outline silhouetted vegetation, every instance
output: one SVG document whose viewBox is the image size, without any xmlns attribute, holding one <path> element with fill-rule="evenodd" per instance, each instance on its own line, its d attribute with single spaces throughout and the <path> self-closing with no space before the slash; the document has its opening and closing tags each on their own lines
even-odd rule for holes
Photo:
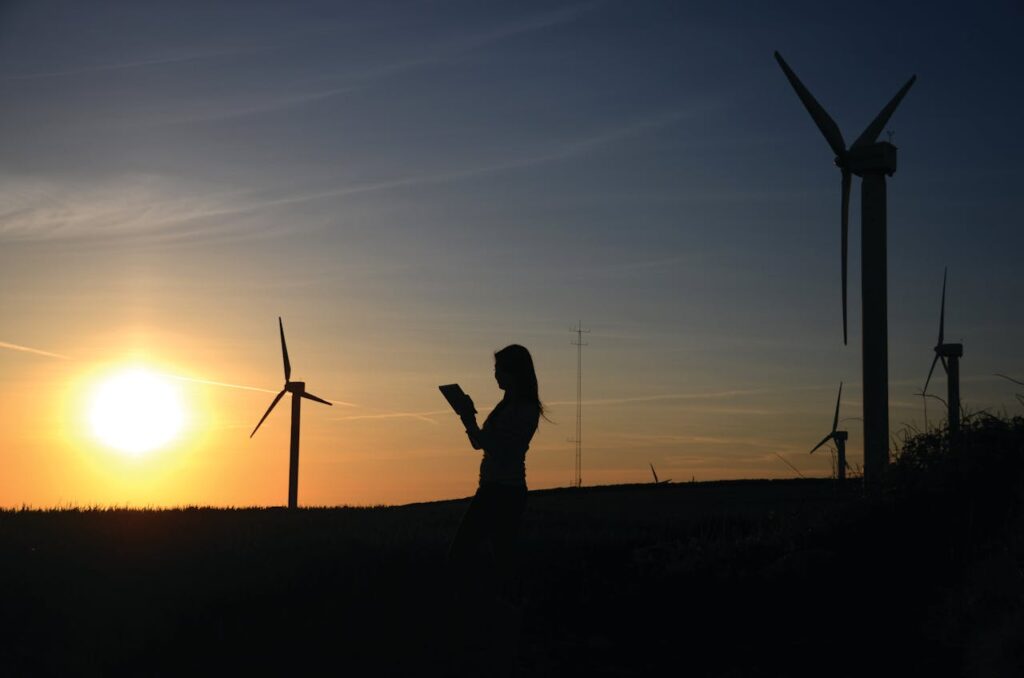
<svg viewBox="0 0 1024 678">
<path fill-rule="evenodd" d="M 693 676 L 846 675 L 1018 675 L 1023 663 L 1024 596 L 1021 503 L 1024 420 L 977 415 L 965 418 L 959 443 L 951 447 L 941 430 L 908 437 L 895 457 L 883 496 L 865 500 L 854 482 L 843 491 L 831 480 L 753 481 L 622 486 L 530 492 L 524 528 L 521 587 L 522 623 L 518 655 L 499 653 L 484 675 L 689 675 Z M 319 509 L 9 511 L 0 513 L 0 578 L 6 590 L 0 613 L 0 660 L 10 673 L 77 674 L 289 671 L 326 665 L 360 675 L 449 675 L 465 664 L 466 644 L 452 621 L 452 598 L 444 570 L 445 553 L 467 500 L 396 507 Z M 510 631 L 499 614 L 473 619 L 480 636 Z"/>
<path fill-rule="evenodd" d="M 1000 418 L 987 413 L 977 413 L 964 417 L 958 440 L 951 440 L 948 429 L 936 429 L 907 436 L 890 469 L 890 482 L 894 492 L 906 501 L 931 503 L 937 499 L 947 512 L 958 514 L 977 523 L 979 528 L 990 531 L 1004 529 L 1007 522 L 1018 518 L 1024 480 L 1024 417 Z"/>
</svg>

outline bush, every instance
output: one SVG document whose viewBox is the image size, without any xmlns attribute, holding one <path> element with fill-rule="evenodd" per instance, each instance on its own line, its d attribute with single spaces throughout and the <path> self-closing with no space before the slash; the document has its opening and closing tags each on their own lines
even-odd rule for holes
<svg viewBox="0 0 1024 678">
<path fill-rule="evenodd" d="M 983 412 L 964 417 L 958 440 L 951 442 L 948 429 L 935 429 L 907 437 L 896 455 L 887 480 L 889 488 L 898 499 L 935 506 L 941 504 L 944 513 L 962 512 L 958 520 L 966 519 L 986 532 L 1013 524 L 1020 518 L 1024 484 L 1024 417 L 998 417 Z"/>
</svg>

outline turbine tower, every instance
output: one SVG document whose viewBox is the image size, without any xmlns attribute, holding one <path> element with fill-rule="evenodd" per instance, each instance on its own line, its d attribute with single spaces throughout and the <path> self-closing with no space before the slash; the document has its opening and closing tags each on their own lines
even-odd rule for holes
<svg viewBox="0 0 1024 678">
<path fill-rule="evenodd" d="M 812 454 L 823 445 L 831 440 L 836 444 L 838 454 L 837 467 L 837 477 L 840 484 L 845 481 L 846 460 L 845 449 L 845 445 L 848 438 L 848 432 L 837 430 L 839 419 L 839 411 L 842 388 L 842 383 L 841 381 L 837 398 L 832 430 L 809 452 Z"/>
<path fill-rule="evenodd" d="M 775 52 L 774 56 L 805 107 L 835 154 L 835 163 L 841 171 L 841 265 L 844 345 L 847 341 L 847 289 L 848 219 L 852 174 L 862 178 L 861 288 L 862 292 L 862 357 L 865 467 L 864 478 L 868 492 L 877 492 L 888 461 L 889 430 L 888 417 L 887 321 L 887 236 L 886 177 L 895 173 L 897 164 L 896 147 L 888 142 L 878 142 L 877 138 L 893 113 L 916 79 L 913 75 L 848 149 L 838 126 L 797 77 L 779 53 Z"/>
<path fill-rule="evenodd" d="M 251 439 L 286 392 L 290 392 L 292 396 L 292 408 L 290 445 L 288 498 L 288 509 L 297 508 L 298 480 L 299 446 L 300 417 L 301 399 L 305 398 L 328 405 L 333 404 L 305 391 L 305 382 L 290 381 L 291 369 L 281 318 L 279 316 L 279 326 L 283 358 L 285 381 L 282 391 L 278 393 L 263 416 L 250 435 Z"/>
<path fill-rule="evenodd" d="M 582 467 L 582 347 L 588 344 L 582 340 L 582 334 L 591 331 L 582 329 L 581 320 L 575 328 L 569 330 L 576 334 L 578 338 L 570 343 L 577 346 L 577 381 L 576 404 L 576 426 L 575 437 L 570 442 L 575 442 L 575 453 L 573 487 L 578 488 L 582 486 L 582 479 L 581 475 Z"/>
<path fill-rule="evenodd" d="M 947 399 L 949 436 L 952 442 L 958 438 L 960 427 L 959 359 L 963 356 L 963 345 L 959 343 L 948 344 L 944 343 L 944 314 L 947 271 L 944 271 L 938 340 L 934 348 L 935 356 L 931 365 L 922 393 L 926 394 L 929 383 L 937 362 L 941 361 L 947 376 L 947 383 L 948 395 Z"/>
</svg>

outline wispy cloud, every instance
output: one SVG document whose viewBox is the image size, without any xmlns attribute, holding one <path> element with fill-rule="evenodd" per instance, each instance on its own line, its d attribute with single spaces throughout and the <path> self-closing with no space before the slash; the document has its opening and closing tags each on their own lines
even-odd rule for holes
<svg viewBox="0 0 1024 678">
<path fill-rule="evenodd" d="M 174 55 L 115 62 L 47 71 L 41 71 L 25 73 L 0 74 L 0 81 L 24 81 L 67 77 L 112 71 L 128 70 L 154 66 L 177 64 L 203 60 L 215 57 L 254 51 L 253 47 L 231 50 L 200 50 Z"/>
<path fill-rule="evenodd" d="M 192 104 L 194 109 L 160 116 L 141 123 L 147 125 L 169 125 L 221 120 L 272 112 L 316 102 L 362 89 L 386 79 L 445 64 L 458 63 L 474 52 L 513 38 L 538 32 L 573 22 L 602 3 L 592 2 L 557 9 L 514 20 L 471 35 L 455 37 L 439 44 L 422 48 L 419 53 L 355 70 L 350 70 L 318 77 L 319 81 L 326 84 L 304 90 L 265 94 L 253 99 Z M 269 48 L 261 47 L 245 50 L 214 52 L 172 60 L 153 60 L 119 65 L 114 68 L 123 68 L 191 60 L 247 51 L 261 51 Z"/>
<path fill-rule="evenodd" d="M 773 447 L 773 451 L 730 454 L 726 455 L 722 454 L 691 453 L 671 454 L 663 456 L 665 473 L 674 468 L 692 469 L 725 469 L 736 470 L 740 468 L 748 468 L 759 469 L 773 466 L 779 462 Z"/>
<path fill-rule="evenodd" d="M 29 353 L 37 355 L 65 360 L 71 360 L 69 356 L 61 354 L 11 343 L 5 342 L 0 342 L 0 348 L 16 351 Z"/>
<path fill-rule="evenodd" d="M 621 125 L 587 137 L 551 144 L 552 150 L 545 151 L 463 168 L 428 172 L 385 180 L 352 184 L 320 191 L 299 194 L 261 201 L 239 208 L 237 212 L 257 210 L 273 206 L 302 203 L 363 193 L 387 190 L 411 186 L 443 183 L 564 160 L 580 156 L 599 148 L 675 124 L 693 114 L 692 110 L 677 110 Z"/>
<path fill-rule="evenodd" d="M 276 395 L 279 391 L 257 387 L 204 379 L 168 373 L 160 373 L 163 377 L 194 383 L 235 389 L 259 392 Z M 349 402 L 338 399 L 323 398 L 333 404 L 345 407 L 359 407 L 354 403 Z"/>
<path fill-rule="evenodd" d="M 258 387 L 200 378 L 165 372 L 156 372 L 157 375 L 171 379 L 204 385 L 271 394 L 276 395 L 279 391 Z M 75 360 L 73 357 L 66 355 L 6 342 L 0 341 L 0 349 L 5 349 L 64 360 Z M 443 413 L 441 412 L 426 412 L 419 415 L 412 413 L 401 415 L 373 415 L 352 418 L 382 418 L 388 416 L 419 416 L 426 419 L 426 415 Z M 334 405 L 345 407 L 360 407 L 356 404 L 339 399 L 324 398 Z"/>
<path fill-rule="evenodd" d="M 63 183 L 35 178 L 5 177 L 0 194 L 4 207 L 0 215 L 0 240 L 12 242 L 25 241 L 158 235 L 187 223 L 222 214 L 233 213 L 229 206 L 236 208 L 243 194 L 239 192 L 204 193 L 159 176 L 135 175 L 89 185 Z"/>
<path fill-rule="evenodd" d="M 590 399 L 582 401 L 584 405 L 597 406 L 664 401 L 725 399 L 748 396 L 773 395 L 783 393 L 803 391 L 814 391 L 833 388 L 830 386 L 804 386 L 800 387 L 745 389 L 738 389 L 697 393 L 687 393 L 665 394 L 616 398 Z M 565 401 L 550 401 L 549 405 L 575 405 L 576 401 L 563 400 Z"/>
<path fill-rule="evenodd" d="M 167 53 L 86 65 L 79 64 L 68 68 L 29 72 L 0 74 L 0 81 L 27 81 L 71 77 L 83 75 L 143 69 L 155 67 L 206 61 L 214 59 L 266 52 L 287 48 L 299 44 L 305 44 L 311 39 L 319 35 L 331 36 L 339 31 L 339 27 L 330 25 L 319 25 L 314 27 L 292 32 L 282 35 L 277 31 L 273 39 L 253 39 L 228 47 L 221 46 L 208 48 L 194 47 L 181 48 L 175 53 Z M 347 27 L 352 28 L 351 23 L 345 23 Z"/>
<path fill-rule="evenodd" d="M 271 390 L 263 388 L 203 379 L 168 373 L 160 373 L 161 376 L 177 380 L 206 385 L 216 386 L 235 389 L 252 391 L 272 394 L 276 394 L 278 391 Z"/>
<path fill-rule="evenodd" d="M 689 115 L 690 111 L 675 111 L 609 129 L 591 136 L 556 144 L 552 150 L 458 169 L 428 172 L 385 180 L 349 184 L 325 190 L 262 199 L 250 191 L 229 191 L 202 193 L 156 175 L 127 177 L 100 185 L 76 188 L 45 181 L 13 178 L 0 193 L 6 208 L 0 215 L 0 240 L 24 241 L 91 238 L 146 238 L 170 243 L 193 237 L 265 235 L 277 227 L 252 228 L 226 218 L 254 214 L 267 209 L 413 186 L 446 183 L 499 172 L 566 160 L 605 146 L 676 123 Z"/>
<path fill-rule="evenodd" d="M 768 440 L 762 437 L 661 434 L 606 434 L 606 438 L 613 441 L 618 445 L 632 447 L 657 447 L 685 445 L 699 447 L 726 447 L 731 449 L 742 448 L 749 448 L 776 451 L 790 451 L 798 449 L 795 445 L 773 440 Z"/>
<path fill-rule="evenodd" d="M 396 419 L 404 419 L 409 418 L 424 422 L 435 426 L 439 423 L 429 417 L 444 415 L 450 411 L 439 410 L 437 411 L 413 412 L 391 412 L 372 414 L 345 416 L 331 419 L 337 421 L 371 420 Z"/>
</svg>

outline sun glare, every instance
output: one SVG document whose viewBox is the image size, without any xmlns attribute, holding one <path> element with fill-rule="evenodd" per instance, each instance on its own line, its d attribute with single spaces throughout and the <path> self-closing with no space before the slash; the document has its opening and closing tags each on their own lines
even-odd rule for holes
<svg viewBox="0 0 1024 678">
<path fill-rule="evenodd" d="M 162 447 L 174 439 L 181 431 L 184 421 L 184 410 L 177 386 L 166 378 L 143 369 L 131 369 L 111 376 L 100 383 L 92 395 L 89 413 L 89 420 L 94 435 L 102 443 L 123 453 L 133 456 L 138 456 Z"/>
</svg>

